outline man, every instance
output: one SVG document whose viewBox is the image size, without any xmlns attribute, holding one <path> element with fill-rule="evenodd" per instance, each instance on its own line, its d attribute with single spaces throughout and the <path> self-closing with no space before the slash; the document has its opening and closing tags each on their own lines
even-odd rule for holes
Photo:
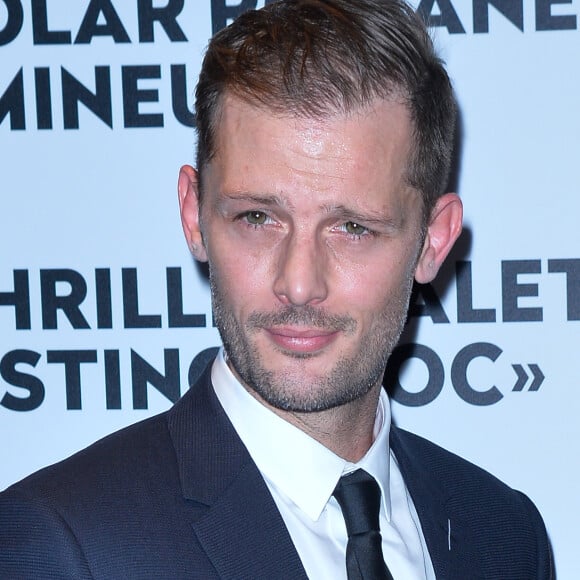
<svg viewBox="0 0 580 580">
<path fill-rule="evenodd" d="M 208 262 L 215 318 L 225 346 L 199 380 L 170 411 L 114 434 L 66 461 L 35 474 L 3 493 L 0 505 L 0 576 L 10 578 L 347 578 L 545 579 L 551 576 L 550 550 L 541 517 L 530 501 L 481 470 L 426 441 L 391 426 L 388 400 L 381 387 L 386 362 L 404 326 L 412 282 L 431 282 L 460 232 L 462 211 L 458 196 L 445 192 L 452 149 L 455 109 L 449 81 L 418 18 L 399 0 L 286 0 L 246 14 L 210 41 L 196 93 L 198 144 L 197 171 L 187 165 L 180 170 L 178 189 L 184 232 L 194 257 Z"/>
</svg>

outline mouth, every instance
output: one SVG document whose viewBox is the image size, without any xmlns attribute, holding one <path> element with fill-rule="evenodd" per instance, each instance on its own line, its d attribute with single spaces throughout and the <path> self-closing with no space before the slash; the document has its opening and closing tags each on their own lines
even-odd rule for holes
<svg viewBox="0 0 580 580">
<path fill-rule="evenodd" d="M 339 331 L 328 331 L 318 328 L 292 327 L 272 327 L 264 329 L 269 338 L 280 348 L 291 353 L 312 354 L 322 350 L 333 342 L 338 337 Z"/>
</svg>

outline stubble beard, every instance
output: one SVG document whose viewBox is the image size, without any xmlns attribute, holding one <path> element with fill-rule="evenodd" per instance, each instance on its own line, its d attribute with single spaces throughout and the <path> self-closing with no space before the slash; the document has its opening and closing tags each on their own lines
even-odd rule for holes
<svg viewBox="0 0 580 580">
<path fill-rule="evenodd" d="M 371 330 L 362 336 L 358 350 L 349 356 L 339 359 L 327 375 L 308 379 L 310 384 L 304 385 L 306 373 L 268 370 L 262 355 L 251 339 L 264 328 L 286 325 L 300 325 L 353 335 L 357 327 L 357 322 L 349 316 L 331 315 L 318 307 L 288 305 L 275 312 L 253 312 L 244 325 L 236 319 L 218 280 L 210 267 L 210 281 L 214 320 L 220 334 L 229 362 L 246 388 L 251 390 L 272 407 L 284 411 L 307 413 L 320 412 L 344 405 L 364 396 L 381 380 L 389 357 L 399 339 L 405 324 L 413 277 L 409 276 L 399 293 L 386 303 Z M 317 355 L 284 351 L 285 356 L 296 359 L 308 359 Z"/>
</svg>

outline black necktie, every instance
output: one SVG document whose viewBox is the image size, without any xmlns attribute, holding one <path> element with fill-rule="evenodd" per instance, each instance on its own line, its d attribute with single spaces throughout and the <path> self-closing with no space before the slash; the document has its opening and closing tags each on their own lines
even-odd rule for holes
<svg viewBox="0 0 580 580">
<path fill-rule="evenodd" d="M 385 563 L 382 552 L 379 522 L 380 498 L 380 490 L 376 480 L 361 468 L 354 472 L 341 478 L 333 494 L 340 506 L 345 520 L 348 534 L 348 540 L 346 552 L 346 563 L 348 580 L 394 580 Z"/>
</svg>

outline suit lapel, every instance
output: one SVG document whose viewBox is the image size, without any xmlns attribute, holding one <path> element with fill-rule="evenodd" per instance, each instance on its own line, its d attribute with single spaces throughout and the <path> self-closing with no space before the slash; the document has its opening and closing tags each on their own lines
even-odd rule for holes
<svg viewBox="0 0 580 580">
<path fill-rule="evenodd" d="M 302 578 L 306 580 L 306 575 L 294 546 L 278 511 L 261 477 L 253 466 L 246 466 L 238 476 L 233 484 L 208 511 L 206 515 L 194 522 L 193 526 L 199 540 L 221 577 L 225 579 L 262 579 Z"/>
<path fill-rule="evenodd" d="M 432 456 L 424 455 L 422 447 L 414 447 L 413 436 L 392 426 L 390 438 L 391 448 L 396 458 L 418 514 L 437 580 L 463 580 L 467 578 L 475 580 L 480 577 L 478 571 L 482 569 L 479 563 L 479 554 L 473 549 L 474 543 L 469 522 L 462 521 L 453 507 L 453 497 L 448 494 L 448 487 L 434 476 L 434 472 L 438 471 L 433 464 Z"/>
<path fill-rule="evenodd" d="M 210 365 L 197 382 L 172 409 L 168 415 L 168 425 L 176 452 L 183 494 L 193 508 L 192 526 L 199 542 L 221 578 L 227 579 L 290 578 L 307 578 L 298 555 L 275 503 L 262 477 L 224 412 L 213 391 L 210 378 Z"/>
</svg>

